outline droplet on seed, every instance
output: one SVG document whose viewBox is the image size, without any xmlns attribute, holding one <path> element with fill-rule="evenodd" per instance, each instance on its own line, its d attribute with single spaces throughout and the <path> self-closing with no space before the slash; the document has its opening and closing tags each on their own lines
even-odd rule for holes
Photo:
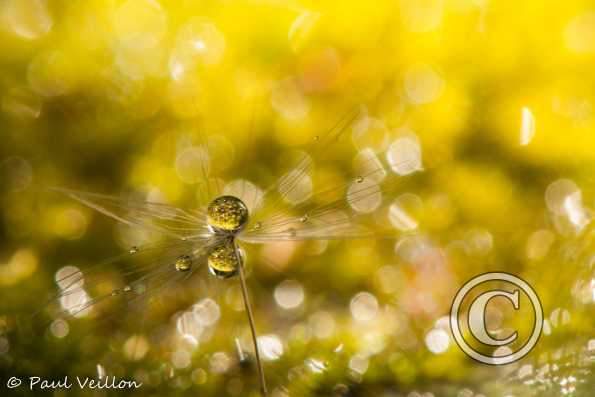
<svg viewBox="0 0 595 397">
<path fill-rule="evenodd" d="M 181 272 L 190 270 L 192 266 L 192 260 L 190 256 L 188 255 L 182 255 L 176 259 L 175 266 L 176 270 Z"/>
<path fill-rule="evenodd" d="M 210 272 L 214 275 L 221 278 L 229 278 L 235 276 L 237 273 L 241 264 L 241 260 L 243 264 L 243 258 L 242 251 L 240 251 L 240 258 L 236 255 L 235 246 L 232 240 L 227 239 L 220 244 L 214 247 L 208 257 L 208 267 Z"/>
<path fill-rule="evenodd" d="M 232 196 L 220 196 L 211 202 L 207 209 L 207 220 L 208 224 L 215 232 L 230 233 L 235 233 L 241 230 L 245 225 L 249 217 L 248 209 L 242 201 L 236 197 Z"/>
</svg>

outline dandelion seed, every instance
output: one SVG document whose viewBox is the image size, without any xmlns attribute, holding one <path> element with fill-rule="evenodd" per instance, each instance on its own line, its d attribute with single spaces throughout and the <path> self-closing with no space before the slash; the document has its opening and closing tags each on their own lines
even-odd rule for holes
<svg viewBox="0 0 595 397">
<path fill-rule="evenodd" d="M 291 167 L 267 189 L 261 190 L 245 179 L 236 179 L 226 184 L 210 174 L 213 170 L 208 144 L 181 151 L 176 160 L 176 170 L 184 181 L 197 184 L 201 206 L 193 210 L 183 210 L 162 202 L 150 202 L 61 189 L 57 190 L 146 236 L 155 236 L 143 243 L 131 247 L 127 256 L 131 263 L 124 275 L 128 280 L 122 287 L 117 280 L 104 280 L 102 267 L 123 260 L 124 256 L 114 258 L 82 272 L 75 267 L 65 268 L 55 278 L 61 290 L 57 298 L 66 314 L 82 316 L 104 301 L 119 299 L 132 304 L 134 310 L 145 310 L 150 301 L 159 301 L 159 296 L 184 284 L 200 273 L 207 289 L 218 280 L 227 280 L 239 276 L 240 286 L 227 289 L 227 301 L 236 310 L 241 309 L 236 299 L 231 298 L 230 291 L 240 291 L 250 328 L 262 394 L 266 395 L 267 387 L 260 356 L 267 360 L 276 360 L 284 353 L 280 337 L 272 335 L 257 337 L 245 274 L 246 254 L 241 245 L 266 243 L 285 244 L 293 240 L 312 240 L 326 244 L 326 240 L 384 236 L 394 236 L 394 230 L 370 229 L 359 223 L 358 216 L 371 214 L 381 206 L 386 195 L 394 195 L 395 177 L 379 171 L 385 168 L 380 157 L 368 152 L 357 161 L 356 175 L 351 175 L 337 186 L 315 186 L 313 176 L 317 161 L 325 158 L 325 152 L 346 131 L 358 114 L 349 114 L 325 135 L 315 136 L 312 148 L 301 156 L 297 164 Z M 205 298 L 176 316 L 177 335 L 195 347 L 209 338 L 222 315 L 222 307 L 215 299 Z M 287 280 L 276 287 L 274 294 L 276 303 L 283 309 L 292 310 L 302 306 L 304 299 L 304 289 L 297 281 Z M 353 298 L 350 306 L 354 319 L 362 324 L 371 321 L 378 315 L 378 302 L 371 293 L 360 293 Z M 335 321 L 329 313 L 321 312 L 310 318 L 314 336 L 328 339 L 335 331 Z M 124 346 L 125 355 L 132 360 L 138 360 L 148 353 L 149 343 L 142 335 L 128 338 Z M 231 368 L 233 361 L 224 351 L 211 355 L 210 368 L 212 372 L 223 374 Z M 279 93 L 273 101 L 284 113 L 301 100 L 294 92 L 289 101 Z M 187 368 L 188 356 L 179 351 L 170 358 L 174 367 Z M 314 359 L 308 364 L 313 371 L 323 371 L 327 365 Z M 392 157 L 388 156 L 389 166 L 396 167 Z M 104 291 L 92 298 L 87 290 L 94 292 Z M 216 277 L 208 280 L 204 269 Z"/>
</svg>

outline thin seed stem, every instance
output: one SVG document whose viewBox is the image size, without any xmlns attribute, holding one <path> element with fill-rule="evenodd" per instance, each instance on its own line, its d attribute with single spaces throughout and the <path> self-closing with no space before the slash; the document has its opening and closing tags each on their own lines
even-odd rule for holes
<svg viewBox="0 0 595 397">
<path fill-rule="evenodd" d="M 234 243 L 234 247 L 237 260 L 239 267 L 239 273 L 242 293 L 252 337 L 255 353 L 256 362 L 260 380 L 261 391 L 262 397 L 267 397 L 268 395 L 264 371 L 260 357 L 257 339 L 257 336 L 252 309 L 248 294 L 248 290 L 245 278 L 244 268 L 238 246 Z"/>
</svg>

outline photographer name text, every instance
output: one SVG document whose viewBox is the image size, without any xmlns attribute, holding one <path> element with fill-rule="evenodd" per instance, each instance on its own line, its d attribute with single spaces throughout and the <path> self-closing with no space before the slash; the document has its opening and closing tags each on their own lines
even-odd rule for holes
<svg viewBox="0 0 595 397">
<path fill-rule="evenodd" d="M 12 377 L 8 380 L 7 385 L 10 388 L 17 388 L 25 385 L 30 390 L 41 390 L 54 389 L 58 390 L 69 389 L 73 387 L 77 387 L 81 389 L 136 389 L 142 387 L 142 382 L 138 382 L 133 380 L 119 379 L 114 376 L 107 376 L 101 379 L 89 377 L 81 377 L 77 376 L 72 380 L 68 375 L 58 380 L 54 379 L 46 379 L 36 376 L 29 376 L 31 377 L 20 379 L 22 378 Z"/>
</svg>

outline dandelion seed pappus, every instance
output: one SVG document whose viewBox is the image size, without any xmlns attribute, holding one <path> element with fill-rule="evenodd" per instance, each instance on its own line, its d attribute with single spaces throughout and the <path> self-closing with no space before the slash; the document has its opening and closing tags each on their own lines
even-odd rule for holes
<svg viewBox="0 0 595 397">
<path fill-rule="evenodd" d="M 208 139 L 202 139 L 197 149 L 202 155 L 193 157 L 200 205 L 193 209 L 182 209 L 166 203 L 124 198 L 64 189 L 55 190 L 115 220 L 134 236 L 141 236 L 139 244 L 130 245 L 129 252 L 88 268 L 64 267 L 55 275 L 59 290 L 52 298 L 48 306 L 59 305 L 60 309 L 51 313 L 52 319 L 86 317 L 94 319 L 95 325 L 114 326 L 118 319 L 133 323 L 144 330 L 130 335 L 124 327 L 119 335 L 125 335 L 122 350 L 129 359 L 137 360 L 152 350 L 164 349 L 178 337 L 194 346 L 208 345 L 209 338 L 218 327 L 238 328 L 239 316 L 247 316 L 251 343 L 243 337 L 232 339 L 226 348 L 239 351 L 240 362 L 253 357 L 258 374 L 261 394 L 268 395 L 267 379 L 261 357 L 277 357 L 281 354 L 276 337 L 259 339 L 257 332 L 272 328 L 271 324 L 260 321 L 258 327 L 251 300 L 255 297 L 258 310 L 262 290 L 254 274 L 255 261 L 267 259 L 249 254 L 257 247 L 277 243 L 361 239 L 390 240 L 400 232 L 385 219 L 392 201 L 401 188 L 402 177 L 396 170 L 395 157 L 385 152 L 389 145 L 378 148 L 352 146 L 346 138 L 357 120 L 367 117 L 357 108 L 347 113 L 327 132 L 314 136 L 293 164 L 285 163 L 280 176 L 263 189 L 241 175 L 254 161 L 237 164 L 238 176 L 216 176 L 211 163 Z M 144 328 L 174 320 L 176 331 L 154 343 L 154 334 Z M 338 146 L 353 152 L 352 163 L 336 165 L 332 152 Z M 229 311 L 229 289 L 239 286 L 245 315 L 239 307 Z M 215 372 L 226 372 L 233 361 L 213 356 Z M 324 170 L 329 163 L 340 171 L 334 179 L 320 179 L 319 170 Z M 274 344 L 275 355 L 268 353 L 258 340 Z M 123 307 L 127 308 L 127 316 L 117 315 Z M 411 163 L 411 156 L 406 156 L 406 162 Z M 119 265 L 116 272 L 111 265 Z M 122 306 L 114 305 L 116 299 Z"/>
</svg>

